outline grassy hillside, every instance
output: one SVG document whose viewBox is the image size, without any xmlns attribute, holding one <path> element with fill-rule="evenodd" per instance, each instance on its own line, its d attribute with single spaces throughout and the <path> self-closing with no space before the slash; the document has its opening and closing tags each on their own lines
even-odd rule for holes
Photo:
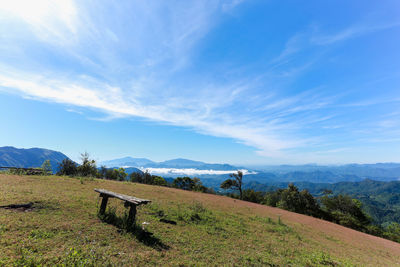
<svg viewBox="0 0 400 267">
<path fill-rule="evenodd" d="M 83 180 L 60 177 L 43 177 L 0 175 L 0 205 L 19 203 L 34 202 L 34 209 L 25 211 L 0 209 L 0 265 L 20 264 L 71 265 L 140 265 L 247 265 L 336 266 L 350 265 L 391 266 L 400 265 L 400 244 L 365 234 L 325 221 L 279 209 L 219 196 L 185 191 L 176 189 L 123 182 L 99 180 Z M 98 218 L 99 197 L 93 188 L 103 188 L 109 190 L 152 200 L 154 203 L 138 208 L 137 223 L 150 222 L 145 231 L 128 232 L 118 228 L 119 220 L 114 218 L 114 224 L 106 223 Z M 112 216 L 114 208 L 119 218 L 123 218 L 126 211 L 121 201 L 110 198 L 108 206 Z M 159 221 L 160 217 L 176 221 L 177 225 L 168 224 Z"/>
</svg>

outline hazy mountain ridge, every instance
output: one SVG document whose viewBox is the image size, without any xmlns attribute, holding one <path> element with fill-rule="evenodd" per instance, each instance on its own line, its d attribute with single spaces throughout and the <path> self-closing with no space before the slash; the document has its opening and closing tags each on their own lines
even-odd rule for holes
<svg viewBox="0 0 400 267">
<path fill-rule="evenodd" d="M 300 165 L 281 165 L 271 166 L 257 167 L 262 172 L 267 172 L 283 176 L 289 173 L 297 172 L 310 173 L 318 171 L 321 172 L 329 172 L 333 175 L 337 176 L 346 175 L 350 176 L 351 175 L 357 176 L 361 178 L 361 180 L 368 178 L 378 179 L 381 178 L 390 178 L 393 180 L 400 179 L 400 163 L 377 163 L 373 164 L 349 164 L 333 166 L 334 165 L 318 165 L 314 164 Z"/>
<path fill-rule="evenodd" d="M 124 158 L 120 158 L 106 161 L 99 162 L 99 165 L 103 165 L 107 167 L 128 167 L 126 166 L 133 167 L 140 167 L 149 164 L 156 163 L 146 158 L 140 158 L 126 157 L 122 157 Z"/>
<path fill-rule="evenodd" d="M 240 168 L 233 166 L 229 164 L 222 164 L 208 163 L 186 159 L 180 158 L 168 160 L 161 162 L 155 162 L 146 158 L 142 158 L 124 157 L 125 158 L 116 159 L 105 161 L 100 162 L 98 166 L 103 165 L 107 167 L 124 167 L 147 168 L 170 168 L 185 169 L 212 170 L 230 170 L 234 171 Z"/>
</svg>

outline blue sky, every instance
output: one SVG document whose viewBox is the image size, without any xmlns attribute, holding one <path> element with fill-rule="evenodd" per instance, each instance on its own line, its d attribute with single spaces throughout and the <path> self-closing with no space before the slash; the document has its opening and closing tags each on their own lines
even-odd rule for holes
<svg viewBox="0 0 400 267">
<path fill-rule="evenodd" d="M 13 0 L 0 2 L 0 119 L 2 123 L 0 134 L 0 146 L 43 147 L 60 151 L 77 160 L 80 152 L 87 151 L 99 161 L 128 155 L 159 160 L 181 157 L 210 162 L 225 162 L 237 164 L 270 164 L 400 162 L 400 5 L 399 1 L 269 1 L 265 0 L 133 1 Z"/>
</svg>

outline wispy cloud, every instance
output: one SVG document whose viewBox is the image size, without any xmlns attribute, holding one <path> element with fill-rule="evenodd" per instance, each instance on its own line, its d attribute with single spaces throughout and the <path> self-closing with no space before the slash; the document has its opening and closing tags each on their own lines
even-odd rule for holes
<svg viewBox="0 0 400 267">
<path fill-rule="evenodd" d="M 38 72 L 31 69 L 22 70 L 9 64 L 0 65 L 0 85 L 4 88 L 31 98 L 77 106 L 99 110 L 117 117 L 132 116 L 191 128 L 201 133 L 235 139 L 244 144 L 255 147 L 263 154 L 270 155 L 277 153 L 283 149 L 299 145 L 303 141 L 290 138 L 283 139 L 274 132 L 276 128 L 286 128 L 283 124 L 262 121 L 273 121 L 266 117 L 255 116 L 234 107 L 241 106 L 252 109 L 256 107 L 248 104 L 243 93 L 249 89 L 247 85 L 248 79 L 231 81 L 224 83 L 209 81 L 191 82 L 190 86 L 175 84 L 170 82 L 183 72 L 182 67 L 190 56 L 192 47 L 207 33 L 221 7 L 225 11 L 239 5 L 241 1 L 196 1 L 190 4 L 186 3 L 159 6 L 152 3 L 142 2 L 133 5 L 123 2 L 119 9 L 110 11 L 109 15 L 102 13 L 103 22 L 96 21 L 90 15 L 104 10 L 88 10 L 92 8 L 84 5 L 77 7 L 71 0 L 64 3 L 70 11 L 68 17 L 61 18 L 58 24 L 50 23 L 58 13 L 50 14 L 53 10 L 63 9 L 63 4 L 43 11 L 49 18 L 37 20 L 24 14 L 19 14 L 28 28 L 33 27 L 32 33 L 36 35 L 39 41 L 48 43 L 65 52 L 84 68 L 84 73 L 53 71 Z M 53 38 L 57 36 L 68 37 L 64 29 L 69 29 L 77 38 L 74 43 L 54 44 Z M 108 24 L 109 20 L 125 15 L 126 10 L 133 12 L 124 25 Z M 124 27 L 129 27 L 128 36 L 122 31 Z M 48 22 L 52 27 L 44 27 Z"/>
<path fill-rule="evenodd" d="M 330 34 L 326 34 L 316 33 L 311 39 L 311 43 L 318 45 L 327 45 L 347 40 L 347 39 L 354 38 L 359 36 L 376 32 L 400 26 L 400 22 L 391 23 L 376 25 L 367 25 L 369 24 L 351 26 L 340 31 L 335 33 Z"/>
</svg>

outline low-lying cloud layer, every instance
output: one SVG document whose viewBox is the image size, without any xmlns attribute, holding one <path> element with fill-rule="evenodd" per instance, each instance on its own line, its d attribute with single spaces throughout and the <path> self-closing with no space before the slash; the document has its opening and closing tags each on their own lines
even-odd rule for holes
<svg viewBox="0 0 400 267">
<path fill-rule="evenodd" d="M 156 175 L 186 175 L 190 176 L 203 175 L 222 175 L 235 173 L 238 171 L 242 171 L 243 175 L 257 174 L 257 172 L 246 170 L 248 169 L 242 169 L 234 171 L 230 170 L 227 171 L 223 170 L 204 170 L 189 168 L 180 168 L 182 169 L 174 168 L 139 168 L 143 171 L 147 171 L 151 174 Z"/>
</svg>

